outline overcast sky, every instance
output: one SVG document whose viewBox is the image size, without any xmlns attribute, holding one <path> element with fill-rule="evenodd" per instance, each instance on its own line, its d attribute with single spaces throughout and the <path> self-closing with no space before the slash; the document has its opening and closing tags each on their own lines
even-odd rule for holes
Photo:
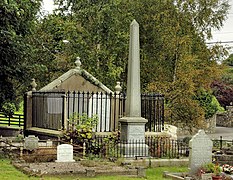
<svg viewBox="0 0 233 180">
<path fill-rule="evenodd" d="M 224 23 L 224 24 L 223 28 L 219 31 L 214 31 L 213 34 L 213 39 L 209 41 L 212 42 L 226 42 L 225 44 L 229 46 L 233 47 L 233 0 L 229 0 L 231 7 L 230 12 L 229 10 L 228 18 Z M 43 8 L 45 11 L 52 12 L 53 8 L 54 8 L 53 4 L 53 0 L 43 0 L 44 2 L 44 6 Z"/>
</svg>

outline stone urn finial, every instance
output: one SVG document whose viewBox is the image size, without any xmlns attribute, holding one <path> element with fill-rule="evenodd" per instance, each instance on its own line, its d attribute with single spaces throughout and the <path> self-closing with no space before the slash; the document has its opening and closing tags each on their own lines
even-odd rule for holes
<svg viewBox="0 0 233 180">
<path fill-rule="evenodd" d="M 77 57 L 75 62 L 76 66 L 76 69 L 80 69 L 81 64 L 80 57 Z"/>
<path fill-rule="evenodd" d="M 31 84 L 30 84 L 32 87 L 32 91 L 36 91 L 37 84 L 36 83 L 34 78 L 33 77 Z"/>
<path fill-rule="evenodd" d="M 121 92 L 122 88 L 120 85 L 120 82 L 118 81 L 116 86 L 115 87 L 115 92 L 118 94 Z"/>
</svg>

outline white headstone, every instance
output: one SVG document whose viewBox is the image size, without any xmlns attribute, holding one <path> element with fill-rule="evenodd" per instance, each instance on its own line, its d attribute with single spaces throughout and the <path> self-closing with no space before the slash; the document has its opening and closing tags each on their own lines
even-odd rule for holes
<svg viewBox="0 0 233 180">
<path fill-rule="evenodd" d="M 199 130 L 199 132 L 195 135 L 192 138 L 189 143 L 190 152 L 189 155 L 189 163 L 190 173 L 191 175 L 195 175 L 200 167 L 208 163 L 211 163 L 212 161 L 212 151 L 213 143 L 209 137 L 205 134 L 204 130 Z"/>
<path fill-rule="evenodd" d="M 73 146 L 69 144 L 61 144 L 63 145 L 58 145 L 57 148 L 57 158 L 56 162 L 73 162 L 76 160 L 73 160 Z"/>
</svg>

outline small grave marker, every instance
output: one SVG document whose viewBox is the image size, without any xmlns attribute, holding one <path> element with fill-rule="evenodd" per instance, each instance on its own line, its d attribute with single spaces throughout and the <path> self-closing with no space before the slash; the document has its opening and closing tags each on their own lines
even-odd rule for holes
<svg viewBox="0 0 233 180">
<path fill-rule="evenodd" d="M 58 145 L 57 148 L 57 158 L 56 162 L 75 162 L 75 160 L 73 160 L 73 146 L 69 144 L 61 144 L 63 145 Z"/>
<path fill-rule="evenodd" d="M 200 167 L 204 165 L 204 164 L 211 163 L 212 161 L 212 151 L 213 143 L 208 136 L 208 135 L 205 134 L 204 130 L 199 130 L 199 132 L 195 135 L 192 138 L 189 143 L 190 152 L 189 157 L 189 161 L 190 175 L 195 175 Z"/>
<path fill-rule="evenodd" d="M 49 138 L 46 142 L 46 146 L 48 147 L 52 147 L 53 145 L 53 140 L 52 142 Z"/>
<path fill-rule="evenodd" d="M 36 135 L 30 135 L 24 139 L 24 149 L 30 150 L 31 151 L 38 148 L 39 147 L 38 142 L 39 142 L 39 138 L 37 137 L 34 136 Z"/>
</svg>

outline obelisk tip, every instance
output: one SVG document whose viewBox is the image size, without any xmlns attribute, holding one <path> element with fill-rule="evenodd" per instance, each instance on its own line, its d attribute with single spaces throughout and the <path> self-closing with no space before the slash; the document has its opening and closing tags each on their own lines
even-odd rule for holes
<svg viewBox="0 0 233 180">
<path fill-rule="evenodd" d="M 138 22 L 134 19 L 131 24 L 131 26 L 136 25 L 138 26 L 139 25 Z"/>
</svg>

